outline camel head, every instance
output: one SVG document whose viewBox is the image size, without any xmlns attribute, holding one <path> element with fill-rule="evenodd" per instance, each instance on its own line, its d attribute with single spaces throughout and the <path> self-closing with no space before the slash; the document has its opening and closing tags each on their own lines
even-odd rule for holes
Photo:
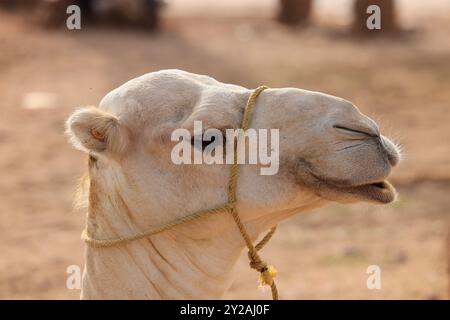
<svg viewBox="0 0 450 320">
<path fill-rule="evenodd" d="M 130 81 L 106 95 L 98 108 L 86 108 L 76 111 L 67 121 L 68 131 L 74 145 L 90 154 L 89 175 L 99 193 L 120 195 L 121 206 L 131 213 L 142 227 L 162 223 L 198 210 L 211 208 L 226 203 L 230 166 L 225 164 L 175 164 L 171 158 L 172 150 L 181 142 L 170 139 L 173 131 L 180 128 L 191 134 L 191 139 L 183 142 L 193 153 L 202 151 L 205 146 L 195 147 L 193 141 L 204 138 L 194 130 L 194 123 L 201 120 L 203 131 L 214 128 L 223 133 L 227 129 L 240 127 L 244 108 L 251 91 L 242 87 L 221 83 L 211 78 L 176 70 L 166 70 L 148 74 Z M 387 204 L 395 199 L 395 190 L 386 179 L 400 158 L 399 150 L 389 139 L 380 134 L 377 124 L 358 110 L 353 104 L 343 99 L 321 93 L 291 88 L 265 90 L 258 98 L 249 127 L 257 129 L 279 129 L 279 169 L 274 175 L 260 175 L 261 163 L 240 166 L 238 185 L 238 207 L 244 220 L 273 216 L 279 212 L 277 222 L 286 216 L 280 214 L 320 205 L 330 201 L 345 202 L 367 201 Z"/>
</svg>

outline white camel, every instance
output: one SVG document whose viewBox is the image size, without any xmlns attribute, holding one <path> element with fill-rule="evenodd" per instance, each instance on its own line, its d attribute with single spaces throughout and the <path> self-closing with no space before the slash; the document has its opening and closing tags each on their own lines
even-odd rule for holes
<svg viewBox="0 0 450 320">
<path fill-rule="evenodd" d="M 78 110 L 67 120 L 67 131 L 75 147 L 89 154 L 88 171 L 81 186 L 88 209 L 86 231 L 95 238 L 105 239 L 128 236 L 177 219 L 199 210 L 211 208 L 226 203 L 230 165 L 176 165 L 171 160 L 171 151 L 176 142 L 171 141 L 171 133 L 178 128 L 192 129 L 195 120 L 201 120 L 204 128 L 239 128 L 242 118 L 243 110 L 252 91 L 239 86 L 221 83 L 209 77 L 176 70 L 165 70 L 147 74 L 132 80 L 107 94 L 97 108 L 91 107 Z M 297 213 L 321 206 L 331 201 L 345 202 L 368 201 L 387 204 L 395 199 L 395 190 L 385 179 L 401 158 L 396 146 L 379 132 L 377 125 L 346 100 L 321 93 L 291 88 L 265 90 L 258 97 L 251 121 L 251 128 L 280 128 L 279 172 L 275 175 L 259 175 L 260 165 L 241 165 L 238 186 L 238 212 L 249 234 L 254 240 L 277 223 Z M 202 217 L 147 238 L 108 248 L 86 247 L 81 298 L 86 299 L 205 299 L 220 298 L 232 282 L 234 267 L 245 245 L 239 232 L 229 214 L 223 212 Z"/>
</svg>

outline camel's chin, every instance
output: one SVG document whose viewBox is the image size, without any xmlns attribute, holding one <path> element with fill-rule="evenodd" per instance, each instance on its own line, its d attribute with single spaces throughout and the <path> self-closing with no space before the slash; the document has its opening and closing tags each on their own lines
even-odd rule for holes
<svg viewBox="0 0 450 320">
<path fill-rule="evenodd" d="M 378 182 L 349 187 L 340 188 L 340 192 L 344 193 L 358 200 L 375 202 L 385 204 L 392 202 L 396 199 L 396 190 L 387 180 L 383 180 Z"/>
</svg>

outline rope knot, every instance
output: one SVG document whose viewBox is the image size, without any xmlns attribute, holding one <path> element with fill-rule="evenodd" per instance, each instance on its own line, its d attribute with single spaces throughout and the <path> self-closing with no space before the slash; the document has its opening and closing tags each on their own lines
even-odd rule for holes
<svg viewBox="0 0 450 320">
<path fill-rule="evenodd" d="M 261 260 L 255 258 L 251 256 L 251 253 L 249 251 L 249 256 L 250 262 L 249 264 L 251 268 L 259 272 L 260 274 L 260 281 L 261 285 L 267 285 L 272 286 L 272 285 L 277 274 L 277 270 L 271 265 L 269 265 L 265 262 Z"/>
<path fill-rule="evenodd" d="M 251 268 L 261 273 L 267 270 L 268 266 L 266 262 L 262 261 L 255 261 L 251 260 L 249 264 Z"/>
</svg>

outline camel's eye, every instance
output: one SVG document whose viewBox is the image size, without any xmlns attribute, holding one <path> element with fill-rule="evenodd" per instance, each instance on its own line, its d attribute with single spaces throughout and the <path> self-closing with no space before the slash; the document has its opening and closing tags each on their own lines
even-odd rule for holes
<svg viewBox="0 0 450 320">
<path fill-rule="evenodd" d="M 191 142 L 192 146 L 197 147 L 201 146 L 201 149 L 204 150 L 207 146 L 212 144 L 216 142 L 216 139 L 213 135 L 211 138 L 211 141 L 205 140 L 201 137 L 193 137 L 191 138 Z"/>
</svg>

